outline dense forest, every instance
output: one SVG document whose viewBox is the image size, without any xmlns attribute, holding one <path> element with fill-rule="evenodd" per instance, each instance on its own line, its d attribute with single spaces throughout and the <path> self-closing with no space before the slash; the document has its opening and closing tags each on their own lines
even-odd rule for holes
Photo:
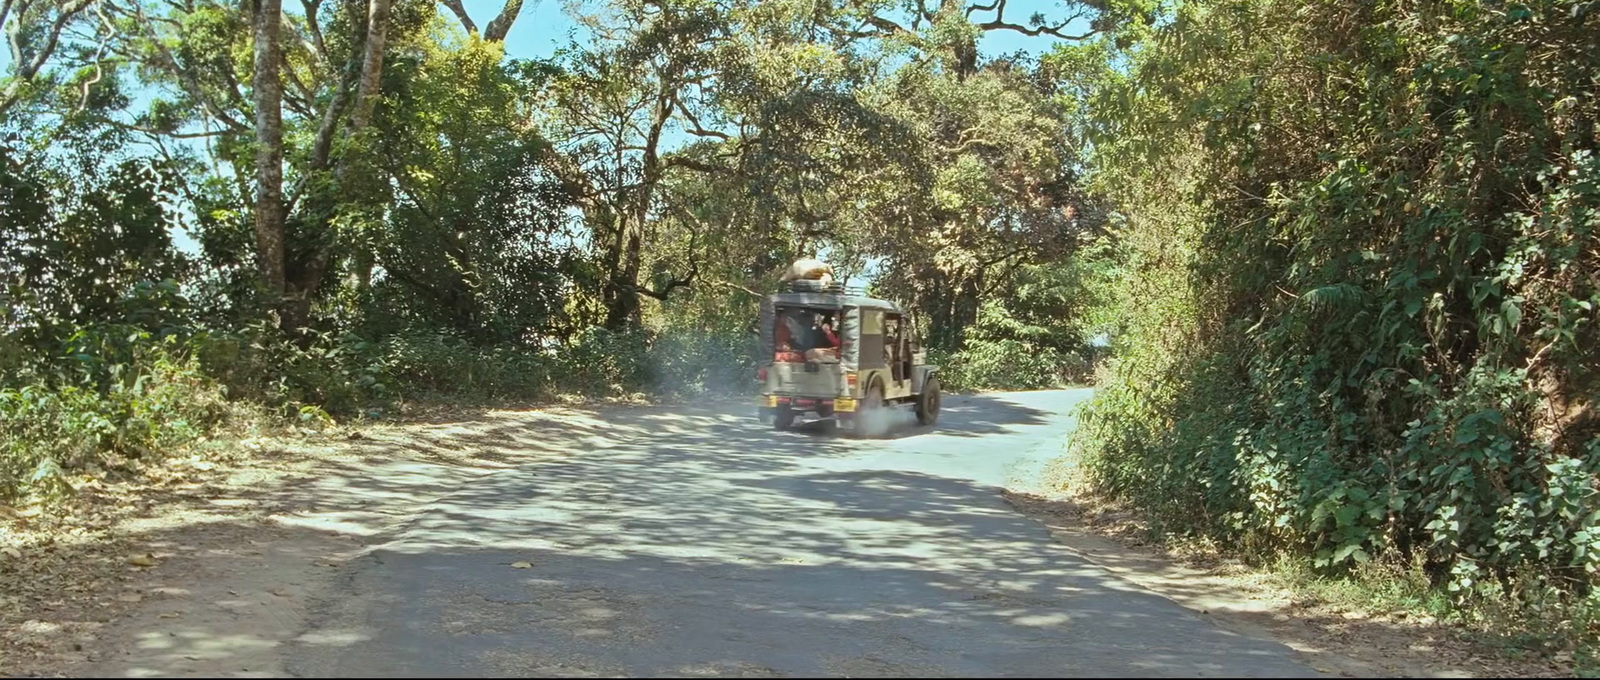
<svg viewBox="0 0 1600 680">
<path fill-rule="evenodd" d="M 0 86 L 0 334 L 0 501 L 63 493 L 69 475 L 165 454 L 255 417 L 309 422 L 390 417 L 412 403 L 537 403 L 563 394 L 679 396 L 751 390 L 756 300 L 795 258 L 821 256 L 850 282 L 914 308 L 948 389 L 1038 388 L 1093 381 L 1099 389 L 1071 443 L 1095 493 L 1140 508 L 1162 532 L 1216 538 L 1254 556 L 1301 555 L 1332 571 L 1370 562 L 1415 564 L 1461 603 L 1517 596 L 1579 602 L 1600 570 L 1600 384 L 1600 233 L 1600 5 L 1586 1 L 1088 0 L 1028 4 L 939 0 L 594 0 L 565 8 L 581 32 L 546 59 L 509 59 L 505 42 L 528 12 L 522 1 L 433 0 L 0 0 L 9 57 Z M 979 47 L 996 33 L 1040 39 L 1043 49 L 1002 55 Z"/>
</svg>

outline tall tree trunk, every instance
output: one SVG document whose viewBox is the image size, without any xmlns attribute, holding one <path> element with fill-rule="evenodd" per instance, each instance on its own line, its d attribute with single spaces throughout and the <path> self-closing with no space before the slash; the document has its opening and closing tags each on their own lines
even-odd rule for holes
<svg viewBox="0 0 1600 680">
<path fill-rule="evenodd" d="M 387 31 L 390 23 L 391 0 L 370 0 L 362 70 L 355 110 L 352 117 L 352 134 L 357 133 L 367 127 L 371 119 L 379 93 Z"/>
<path fill-rule="evenodd" d="M 350 124 L 346 134 L 352 137 L 360 135 L 370 124 L 380 92 L 387 32 L 390 23 L 392 0 L 369 0 L 366 33 L 363 45 L 360 73 Z M 312 234 L 315 241 L 303 261 L 293 268 L 295 275 L 288 285 L 290 302 L 289 317 L 297 324 L 303 324 L 309 319 L 310 307 L 328 269 L 334 240 L 326 233 L 337 210 L 337 200 L 312 201 L 318 208 L 310 219 L 322 233 Z M 352 165 L 362 162 L 362 150 L 357 145 L 339 160 L 335 175 L 338 194 L 345 197 L 352 194 L 350 183 Z M 324 128 L 337 119 L 342 103 L 337 92 L 336 99 L 323 123 Z M 314 151 L 313 161 L 327 162 L 327 149 L 320 144 Z M 363 264 L 363 278 L 370 269 L 371 253 L 361 253 L 359 258 Z M 319 134 L 319 143 L 325 138 Z"/>
<path fill-rule="evenodd" d="M 256 0 L 253 17 L 254 51 L 253 95 L 256 112 L 256 201 L 254 218 L 259 273 L 274 305 L 281 304 L 285 290 L 285 235 L 286 207 L 283 200 L 283 136 L 281 111 L 282 91 L 280 76 L 282 57 L 279 39 L 281 31 L 281 0 Z"/>
<path fill-rule="evenodd" d="M 641 308 L 640 295 L 637 289 L 642 257 L 642 237 L 639 225 L 632 219 L 624 220 L 624 227 L 619 235 L 618 252 L 620 262 L 616 266 L 611 282 L 605 327 L 613 331 L 622 331 L 638 323 Z"/>
<path fill-rule="evenodd" d="M 602 258 L 603 265 L 608 273 L 608 278 L 602 298 L 606 309 L 605 328 L 617 332 L 624 331 L 636 317 L 639 306 L 637 289 L 637 267 L 630 267 L 630 263 L 638 258 L 640 241 L 637 237 L 639 225 L 634 224 L 635 215 L 630 211 L 619 211 L 613 216 L 614 232 Z"/>
<path fill-rule="evenodd" d="M 660 74 L 663 80 L 644 144 L 640 182 L 619 224 L 615 254 L 608 253 L 612 271 L 611 278 L 606 297 L 607 315 L 605 325 L 609 330 L 620 331 L 638 323 L 641 306 L 638 289 L 639 275 L 642 265 L 642 237 L 655 189 L 664 172 L 658 150 L 665 126 L 671 120 L 672 104 L 668 89 L 671 79 L 665 74 Z"/>
</svg>

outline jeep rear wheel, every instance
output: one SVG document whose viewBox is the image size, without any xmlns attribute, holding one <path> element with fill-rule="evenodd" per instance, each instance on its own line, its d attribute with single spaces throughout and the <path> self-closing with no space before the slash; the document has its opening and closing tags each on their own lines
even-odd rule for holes
<svg viewBox="0 0 1600 680">
<path fill-rule="evenodd" d="M 922 392 L 918 396 L 916 407 L 916 414 L 919 424 L 923 426 L 930 426 L 936 423 L 940 408 L 940 400 L 939 383 L 937 378 L 931 376 L 926 379 Z"/>
<path fill-rule="evenodd" d="M 779 408 L 775 411 L 774 426 L 774 430 L 787 430 L 791 428 L 796 418 L 796 413 L 791 409 L 785 406 Z"/>
</svg>

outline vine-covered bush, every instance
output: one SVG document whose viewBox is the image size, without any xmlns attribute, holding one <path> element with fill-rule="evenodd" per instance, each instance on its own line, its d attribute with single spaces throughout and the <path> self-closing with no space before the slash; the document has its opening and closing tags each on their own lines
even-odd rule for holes
<svg viewBox="0 0 1600 680">
<path fill-rule="evenodd" d="M 1298 552 L 1332 568 L 1389 555 L 1420 558 L 1436 580 L 1466 599 L 1519 592 L 1519 573 L 1537 569 L 1549 584 L 1582 593 L 1600 572 L 1600 421 L 1593 408 L 1600 391 L 1600 231 L 1600 81 L 1600 11 L 1582 1 L 1544 0 L 1523 3 L 1205 0 L 1181 4 L 1171 24 L 1138 45 L 1128 74 L 1099 73 L 1097 180 L 1122 206 L 1120 234 L 1131 254 L 1119 297 L 1121 324 L 1112 384 L 1096 395 L 1074 443 L 1097 490 L 1143 506 L 1165 530 L 1211 534 L 1252 553 Z"/>
<path fill-rule="evenodd" d="M 1015 313 L 999 300 L 993 300 L 981 305 L 976 323 L 967 329 L 960 352 L 949 353 L 936 350 L 930 353 L 930 362 L 941 366 L 941 382 L 949 390 L 1017 390 L 1050 389 L 1086 382 L 1092 370 L 1091 358 L 1095 357 L 1095 348 L 1085 343 L 1075 330 L 1043 325 L 1024 315 Z M 1074 315 L 1066 317 L 1068 321 L 1078 321 Z M 1023 296 L 1023 304 L 1031 299 Z"/>
</svg>

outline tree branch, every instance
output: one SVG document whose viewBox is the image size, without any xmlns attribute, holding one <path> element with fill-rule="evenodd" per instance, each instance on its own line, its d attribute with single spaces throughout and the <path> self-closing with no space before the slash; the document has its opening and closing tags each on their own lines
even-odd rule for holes
<svg viewBox="0 0 1600 680">
<path fill-rule="evenodd" d="M 141 5 L 134 3 L 133 17 L 143 25 L 153 38 L 149 42 L 157 47 L 159 55 L 158 63 L 164 65 L 181 84 L 182 89 L 205 109 L 210 115 L 236 132 L 250 132 L 253 128 L 232 117 L 207 96 L 194 74 L 180 65 L 173 54 L 158 37 L 149 17 L 145 14 Z"/>
<path fill-rule="evenodd" d="M 14 0 L 3 0 L 0 4 L 0 27 L 3 27 L 10 14 L 14 4 Z"/>
<path fill-rule="evenodd" d="M 735 174 L 732 169 L 700 161 L 684 156 L 675 155 L 668 158 L 664 161 L 664 168 L 679 167 L 710 174 Z"/>
<path fill-rule="evenodd" d="M 1091 29 L 1088 33 L 1074 35 L 1060 32 L 1074 21 L 1082 17 L 1081 13 L 1077 13 L 1065 20 L 1052 26 L 1041 25 L 1030 28 L 1017 24 L 1006 22 L 1003 17 L 1007 0 L 995 0 L 990 6 L 974 5 L 967 8 L 968 17 L 975 11 L 995 11 L 993 20 L 976 25 L 981 30 L 1008 30 L 1031 36 L 1048 35 L 1068 41 L 1081 41 L 1098 34 L 1100 31 Z"/>
<path fill-rule="evenodd" d="M 732 137 L 728 134 L 717 131 L 705 129 L 695 116 L 690 112 L 688 108 L 677 95 L 672 95 L 672 102 L 673 104 L 689 123 L 693 125 L 692 134 L 702 137 L 716 138 L 725 141 L 731 141 Z"/>
<path fill-rule="evenodd" d="M 93 78 L 84 82 L 82 86 L 80 99 L 74 113 L 81 113 L 87 106 L 92 86 L 100 82 L 103 77 L 103 60 L 112 39 L 116 34 L 115 24 L 106 16 L 103 5 L 95 4 L 95 13 L 106 30 L 105 36 L 99 41 L 93 58 L 94 66 L 94 74 Z"/>
<path fill-rule="evenodd" d="M 313 53 L 319 61 L 327 62 L 325 42 L 318 23 L 318 13 L 323 0 L 302 0 L 303 9 Z"/>
<path fill-rule="evenodd" d="M 637 293 L 665 302 L 672 291 L 680 287 L 687 287 L 693 285 L 694 281 L 698 274 L 698 261 L 692 261 L 690 271 L 684 278 L 671 280 L 659 291 L 653 289 L 637 286 L 625 286 L 631 288 Z"/>
<path fill-rule="evenodd" d="M 296 113 L 310 118 L 315 114 L 312 104 L 315 98 L 314 94 L 301 79 L 292 65 L 286 63 L 283 69 L 287 76 L 288 81 L 295 91 L 291 97 L 286 93 L 285 101 L 290 104 Z"/>
<path fill-rule="evenodd" d="M 189 132 L 185 133 L 164 131 L 139 125 L 126 123 L 108 118 L 104 120 L 112 126 L 128 131 L 141 133 L 155 137 L 164 137 L 176 139 L 195 139 L 221 136 L 230 133 L 226 130 L 208 130 L 197 132 Z"/>
<path fill-rule="evenodd" d="M 475 23 L 467 13 L 460 0 L 440 0 L 441 4 L 448 8 L 456 16 L 463 27 L 470 34 L 478 33 L 479 30 Z"/>
<path fill-rule="evenodd" d="M 21 99 L 24 86 L 32 83 L 38 72 L 54 54 L 61 34 L 69 22 L 88 7 L 93 0 L 78 0 L 60 8 L 58 15 L 45 34 L 44 43 L 31 59 L 24 59 L 19 39 L 31 2 L 17 7 L 17 23 L 8 33 L 16 75 L 0 95 L 0 114 L 5 113 Z M 8 1 L 3 8 L 7 14 L 13 7 Z"/>
<path fill-rule="evenodd" d="M 1003 5 L 1002 0 L 996 0 L 987 5 L 980 5 L 976 4 L 968 6 L 965 10 L 965 15 L 968 19 L 976 12 L 986 12 L 995 10 Z"/>
<path fill-rule="evenodd" d="M 690 232 L 689 252 L 690 256 L 690 269 L 685 277 L 670 280 L 661 290 L 632 286 L 634 292 L 665 302 L 672 291 L 680 287 L 687 287 L 693 284 L 699 273 L 699 258 L 695 257 L 696 243 L 701 232 L 701 228 L 692 228 Z M 697 227 L 702 226 L 699 220 L 687 211 L 681 204 L 674 202 L 669 204 L 674 212 L 678 214 L 680 219 Z"/>
<path fill-rule="evenodd" d="M 363 46 L 363 62 L 357 94 L 356 107 L 353 113 L 350 134 L 359 134 L 368 124 L 375 108 L 379 92 L 387 35 L 391 16 L 392 0 L 369 0 L 366 37 Z"/>
<path fill-rule="evenodd" d="M 718 280 L 714 280 L 707 282 L 713 284 L 735 289 L 749 294 L 758 298 L 763 297 L 763 294 L 742 285 L 726 281 Z"/>
<path fill-rule="evenodd" d="M 483 36 L 485 40 L 493 42 L 503 42 L 512 25 L 516 20 L 524 4 L 524 0 L 507 0 L 501 11 L 488 25 Z"/>
<path fill-rule="evenodd" d="M 329 167 L 333 138 L 344 109 L 348 102 L 350 92 L 360 77 L 361 63 L 360 55 L 356 52 L 347 64 L 345 73 L 323 115 L 313 147 L 311 166 L 312 170 L 323 170 Z"/>
</svg>

